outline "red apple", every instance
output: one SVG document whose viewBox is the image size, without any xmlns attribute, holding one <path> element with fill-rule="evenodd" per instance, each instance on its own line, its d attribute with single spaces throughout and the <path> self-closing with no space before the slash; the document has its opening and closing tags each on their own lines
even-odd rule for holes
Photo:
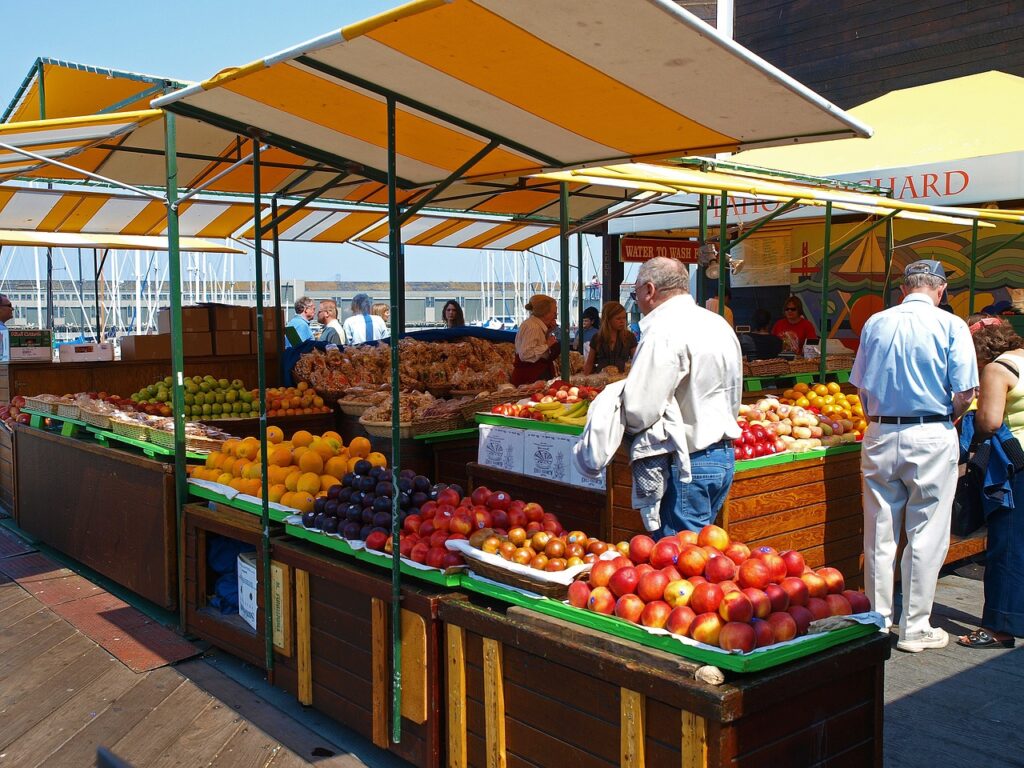
<svg viewBox="0 0 1024 768">
<path fill-rule="evenodd" d="M 681 546 L 688 544 L 697 545 L 698 541 L 697 532 L 686 530 L 677 533 L 676 537 L 679 541 Z"/>
<path fill-rule="evenodd" d="M 643 563 L 636 566 L 637 572 L 638 577 L 642 577 L 646 573 L 655 571 L 654 567 L 649 564 L 651 563 Z"/>
<path fill-rule="evenodd" d="M 461 500 L 461 497 L 458 492 L 450 488 L 445 488 L 438 493 L 437 500 L 439 506 L 445 505 L 447 504 L 453 507 L 458 506 Z"/>
<path fill-rule="evenodd" d="M 681 575 L 685 577 L 697 576 L 703 574 L 705 568 L 709 558 L 706 552 L 696 545 L 686 545 L 682 549 L 677 557 L 675 566 Z"/>
<path fill-rule="evenodd" d="M 486 486 L 479 486 L 473 490 L 470 496 L 473 505 L 485 505 L 487 498 L 490 496 L 491 492 Z"/>
<path fill-rule="evenodd" d="M 520 527 L 525 528 L 529 522 L 525 514 L 522 509 L 510 508 L 507 514 L 510 528 Z"/>
<path fill-rule="evenodd" d="M 814 620 L 822 619 L 831 616 L 831 610 L 828 604 L 824 599 L 815 597 L 808 598 L 807 608 Z"/>
<path fill-rule="evenodd" d="M 825 580 L 815 572 L 801 574 L 801 579 L 808 589 L 808 593 L 811 598 L 823 598 L 828 592 L 828 586 Z"/>
<path fill-rule="evenodd" d="M 698 534 L 697 541 L 698 545 L 703 546 L 711 546 L 721 551 L 728 547 L 730 540 L 727 532 L 720 527 L 712 524 L 704 526 Z"/>
<path fill-rule="evenodd" d="M 780 555 L 786 564 L 787 568 L 787 575 L 790 576 L 798 577 L 804 572 L 805 562 L 801 553 L 795 550 L 788 550 L 781 553 Z"/>
<path fill-rule="evenodd" d="M 836 594 L 841 594 L 845 588 L 845 580 L 842 574 L 838 569 L 831 567 L 823 567 L 817 571 L 817 575 L 821 577 L 825 582 L 829 593 Z"/>
<path fill-rule="evenodd" d="M 716 612 L 724 596 L 721 589 L 717 584 L 709 583 L 704 583 L 696 586 L 690 598 L 689 605 L 697 613 Z"/>
<path fill-rule="evenodd" d="M 618 599 L 625 595 L 635 593 L 639 580 L 639 575 L 634 567 L 624 567 L 616 570 L 609 580 L 608 587 Z"/>
<path fill-rule="evenodd" d="M 771 603 L 771 612 L 775 612 L 784 611 L 788 609 L 790 601 L 788 593 L 778 584 L 769 584 L 764 590 Z"/>
<path fill-rule="evenodd" d="M 776 554 L 772 553 L 764 553 L 758 559 L 767 566 L 771 575 L 771 581 L 777 583 L 781 582 L 787 575 L 787 570 L 786 565 L 782 558 Z"/>
<path fill-rule="evenodd" d="M 618 617 L 633 623 L 638 623 L 645 606 L 644 602 L 636 594 L 625 594 L 620 596 L 615 605 L 614 612 Z"/>
<path fill-rule="evenodd" d="M 721 618 L 717 613 L 711 612 L 699 613 L 694 619 L 690 628 L 690 633 L 694 640 L 712 646 L 718 646 L 720 633 L 723 625 Z"/>
<path fill-rule="evenodd" d="M 706 565 L 704 574 L 707 579 L 712 582 L 719 582 L 733 579 L 736 575 L 737 565 L 730 559 L 723 556 L 710 558 Z"/>
<path fill-rule="evenodd" d="M 824 598 L 832 616 L 842 616 L 849 615 L 853 612 L 850 604 L 846 597 L 840 594 L 830 594 Z"/>
<path fill-rule="evenodd" d="M 720 629 L 718 645 L 724 650 L 730 651 L 737 650 L 744 653 L 750 653 L 756 646 L 756 637 L 754 628 L 747 622 L 729 621 Z"/>
<path fill-rule="evenodd" d="M 431 546 L 427 554 L 426 561 L 427 566 L 435 568 L 441 568 L 444 558 L 448 551 L 443 547 L 439 546 L 437 547 Z"/>
<path fill-rule="evenodd" d="M 633 563 L 638 565 L 649 561 L 651 553 L 655 545 L 654 541 L 651 537 L 644 535 L 636 535 L 629 541 L 629 551 L 628 556 Z"/>
<path fill-rule="evenodd" d="M 426 564 L 426 558 L 430 548 L 428 543 L 425 541 L 420 541 L 414 545 L 409 555 L 410 559 L 421 564 Z"/>
<path fill-rule="evenodd" d="M 504 491 L 494 491 L 486 498 L 485 505 L 491 509 L 500 509 L 507 511 L 511 505 L 512 499 L 510 495 Z"/>
<path fill-rule="evenodd" d="M 378 551 L 383 551 L 385 543 L 388 537 L 383 531 L 373 531 L 365 538 L 365 545 L 367 549 Z"/>
<path fill-rule="evenodd" d="M 750 550 L 743 542 L 733 541 L 723 550 L 723 554 L 733 560 L 738 566 L 745 562 L 750 556 Z"/>
<path fill-rule="evenodd" d="M 674 566 L 667 566 L 659 570 L 663 573 L 668 577 L 670 582 L 677 580 L 684 578 Z"/>
<path fill-rule="evenodd" d="M 441 569 L 447 569 L 453 567 L 464 565 L 465 561 L 462 555 L 459 553 L 451 551 L 446 551 L 441 563 Z"/>
<path fill-rule="evenodd" d="M 428 519 L 432 518 L 438 505 L 436 501 L 432 500 L 428 500 L 421 505 L 420 512 L 424 519 Z"/>
<path fill-rule="evenodd" d="M 749 622 L 753 617 L 753 607 L 749 598 L 740 591 L 725 593 L 719 606 L 719 613 L 726 622 Z"/>
<path fill-rule="evenodd" d="M 690 607 L 683 605 L 677 605 L 671 612 L 668 617 L 664 628 L 671 633 L 683 636 L 687 636 L 694 619 L 696 615 Z"/>
<path fill-rule="evenodd" d="M 646 603 L 639 619 L 639 623 L 647 627 L 660 628 L 664 627 L 673 609 L 666 602 L 659 600 Z"/>
<path fill-rule="evenodd" d="M 754 617 L 762 619 L 766 618 L 772 611 L 772 607 L 771 600 L 765 592 L 759 589 L 753 588 L 746 588 L 741 591 L 750 601 L 753 607 L 753 613 Z"/>
<path fill-rule="evenodd" d="M 718 549 L 710 545 L 703 545 L 701 548 L 705 551 L 709 558 L 724 556 L 722 552 Z"/>
<path fill-rule="evenodd" d="M 541 505 L 534 502 L 530 502 L 525 505 L 522 510 L 525 515 L 528 522 L 539 522 L 543 519 L 544 511 Z"/>
<path fill-rule="evenodd" d="M 418 532 L 420 526 L 423 521 L 422 517 L 418 514 L 413 513 L 407 516 L 403 524 L 403 531 L 410 534 Z"/>
<path fill-rule="evenodd" d="M 613 560 L 598 560 L 591 568 L 589 580 L 591 587 L 606 587 L 612 575 L 619 569 Z"/>
<path fill-rule="evenodd" d="M 568 591 L 568 601 L 570 605 L 579 608 L 586 608 L 591 594 L 591 588 L 586 582 L 577 580 L 570 585 Z"/>
<path fill-rule="evenodd" d="M 759 648 L 768 646 L 774 644 L 775 640 L 772 628 L 766 620 L 754 618 L 751 623 L 755 633 L 755 647 Z"/>
<path fill-rule="evenodd" d="M 769 546 L 764 545 L 758 547 L 751 551 L 751 556 L 758 558 L 762 557 L 767 554 L 777 555 L 779 553 L 774 548 Z"/>
<path fill-rule="evenodd" d="M 807 586 L 801 578 L 793 577 L 787 577 L 778 584 L 788 595 L 790 606 L 805 606 L 810 596 Z"/>
<path fill-rule="evenodd" d="M 668 537 L 657 542 L 651 551 L 649 557 L 649 562 L 654 568 L 659 569 L 670 566 L 674 566 L 680 553 L 680 547 L 677 540 L 673 537 Z"/>
<path fill-rule="evenodd" d="M 774 612 L 768 616 L 767 623 L 771 628 L 774 638 L 774 642 L 782 642 L 793 639 L 798 635 L 798 623 L 794 615 L 787 612 Z M 797 607 L 803 612 L 805 609 Z"/>
<path fill-rule="evenodd" d="M 614 612 L 616 601 L 614 596 L 607 587 L 600 586 L 595 588 L 591 591 L 587 607 L 590 610 L 599 613 L 610 615 Z"/>
<path fill-rule="evenodd" d="M 814 618 L 806 607 L 798 605 L 791 605 L 787 612 L 791 615 L 795 622 L 797 627 L 797 636 L 802 636 L 806 634 L 810 623 Z"/>
<path fill-rule="evenodd" d="M 700 584 L 709 583 L 707 579 L 700 575 L 695 575 L 685 579 L 695 586 Z"/>
<path fill-rule="evenodd" d="M 853 613 L 862 613 L 869 612 L 871 608 L 870 602 L 864 593 L 853 590 L 845 590 L 842 594 L 849 602 Z"/>
<path fill-rule="evenodd" d="M 735 582 L 731 580 L 725 580 L 727 581 L 718 582 L 718 585 L 724 594 L 731 592 L 741 591 L 739 586 Z"/>
<path fill-rule="evenodd" d="M 763 591 L 771 582 L 771 572 L 767 564 L 761 560 L 752 558 L 745 561 L 739 566 L 738 579 L 741 586 L 745 588 L 755 588 Z"/>
<path fill-rule="evenodd" d="M 669 582 L 663 594 L 663 600 L 668 603 L 671 607 L 686 606 L 689 602 L 695 587 L 692 583 L 684 579 L 680 579 Z"/>
<path fill-rule="evenodd" d="M 508 531 L 509 527 L 509 517 L 506 511 L 500 509 L 490 510 L 492 525 L 496 530 L 500 529 Z"/>
<path fill-rule="evenodd" d="M 471 520 L 467 513 L 460 511 L 455 514 L 448 523 L 448 530 L 452 533 L 460 533 L 468 536 L 473 530 L 475 520 Z M 408 517 L 405 521 L 408 522 Z"/>
<path fill-rule="evenodd" d="M 635 593 L 646 603 L 662 600 L 666 589 L 669 583 L 668 577 L 660 571 L 651 571 L 640 576 Z"/>
</svg>

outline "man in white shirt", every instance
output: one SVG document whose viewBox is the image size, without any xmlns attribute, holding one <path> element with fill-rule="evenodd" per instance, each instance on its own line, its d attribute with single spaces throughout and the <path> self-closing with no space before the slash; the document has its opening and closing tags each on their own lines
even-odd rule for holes
<svg viewBox="0 0 1024 768">
<path fill-rule="evenodd" d="M 642 264 L 635 283 L 635 300 L 644 316 L 640 323 L 641 337 L 623 393 L 623 409 L 627 433 L 640 433 L 660 420 L 673 397 L 678 405 L 684 423 L 689 467 L 673 460 L 670 479 L 661 504 L 662 536 L 684 530 L 698 531 L 705 525 L 713 523 L 727 496 L 734 475 L 734 456 L 731 440 L 741 435 L 736 419 L 742 395 L 742 360 L 738 338 L 724 318 L 698 306 L 688 292 L 689 282 L 686 266 L 679 261 L 658 257 Z"/>
<path fill-rule="evenodd" d="M 10 338 L 6 323 L 13 318 L 13 306 L 8 296 L 4 294 L 0 294 L 0 361 L 9 361 L 10 357 Z"/>
</svg>

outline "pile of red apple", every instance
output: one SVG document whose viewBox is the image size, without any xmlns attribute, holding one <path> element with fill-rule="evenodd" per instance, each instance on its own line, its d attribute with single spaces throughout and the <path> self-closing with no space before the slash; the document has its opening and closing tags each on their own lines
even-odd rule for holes
<svg viewBox="0 0 1024 768">
<path fill-rule="evenodd" d="M 571 404 L 585 400 L 593 400 L 602 389 L 601 387 L 578 386 L 556 379 L 550 383 L 546 389 L 540 390 L 532 394 L 531 398 L 534 402 L 543 403 L 559 402 Z"/>
<path fill-rule="evenodd" d="M 792 550 L 779 553 L 767 545 L 751 551 L 743 542 L 731 541 L 726 530 L 710 524 L 698 533 L 686 531 L 656 542 L 646 535 L 635 536 L 629 543 L 629 556 L 595 562 L 587 582 L 577 580 L 569 587 L 568 602 L 575 607 L 610 615 L 651 628 L 660 628 L 724 650 L 747 652 L 806 634 L 811 622 L 825 617 L 870 611 L 870 603 L 863 593 L 846 589 L 843 576 L 836 568 L 809 569 L 800 553 Z"/>
<path fill-rule="evenodd" d="M 30 423 L 31 415 L 26 413 L 22 413 L 21 410 L 25 405 L 25 398 L 21 396 L 14 396 L 9 404 L 0 404 L 0 421 L 9 427 L 16 422 L 26 424 Z"/>
<path fill-rule="evenodd" d="M 787 446 L 775 433 L 771 428 L 758 424 L 751 425 L 744 417 L 739 417 L 736 422 L 741 429 L 741 435 L 733 440 L 734 456 L 736 460 L 750 459 L 785 451 Z"/>
</svg>

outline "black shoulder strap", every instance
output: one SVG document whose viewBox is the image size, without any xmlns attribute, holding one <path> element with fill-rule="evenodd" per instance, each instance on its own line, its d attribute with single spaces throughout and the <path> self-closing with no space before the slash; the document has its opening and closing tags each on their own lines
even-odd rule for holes
<svg viewBox="0 0 1024 768">
<path fill-rule="evenodd" d="M 998 359 L 994 361 L 994 362 L 1002 366 L 1011 372 L 1019 378 L 1019 371 L 1015 366 L 1004 360 Z"/>
</svg>

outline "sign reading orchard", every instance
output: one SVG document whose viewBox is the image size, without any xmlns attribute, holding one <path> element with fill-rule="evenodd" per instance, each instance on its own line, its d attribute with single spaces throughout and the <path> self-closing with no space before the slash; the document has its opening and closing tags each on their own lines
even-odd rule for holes
<svg viewBox="0 0 1024 768">
<path fill-rule="evenodd" d="M 685 263 L 697 263 L 697 257 L 699 245 L 696 241 L 679 239 L 662 238 L 621 237 L 620 242 L 620 261 L 629 263 L 644 262 L 656 257 L 665 257 L 675 259 Z"/>
</svg>

